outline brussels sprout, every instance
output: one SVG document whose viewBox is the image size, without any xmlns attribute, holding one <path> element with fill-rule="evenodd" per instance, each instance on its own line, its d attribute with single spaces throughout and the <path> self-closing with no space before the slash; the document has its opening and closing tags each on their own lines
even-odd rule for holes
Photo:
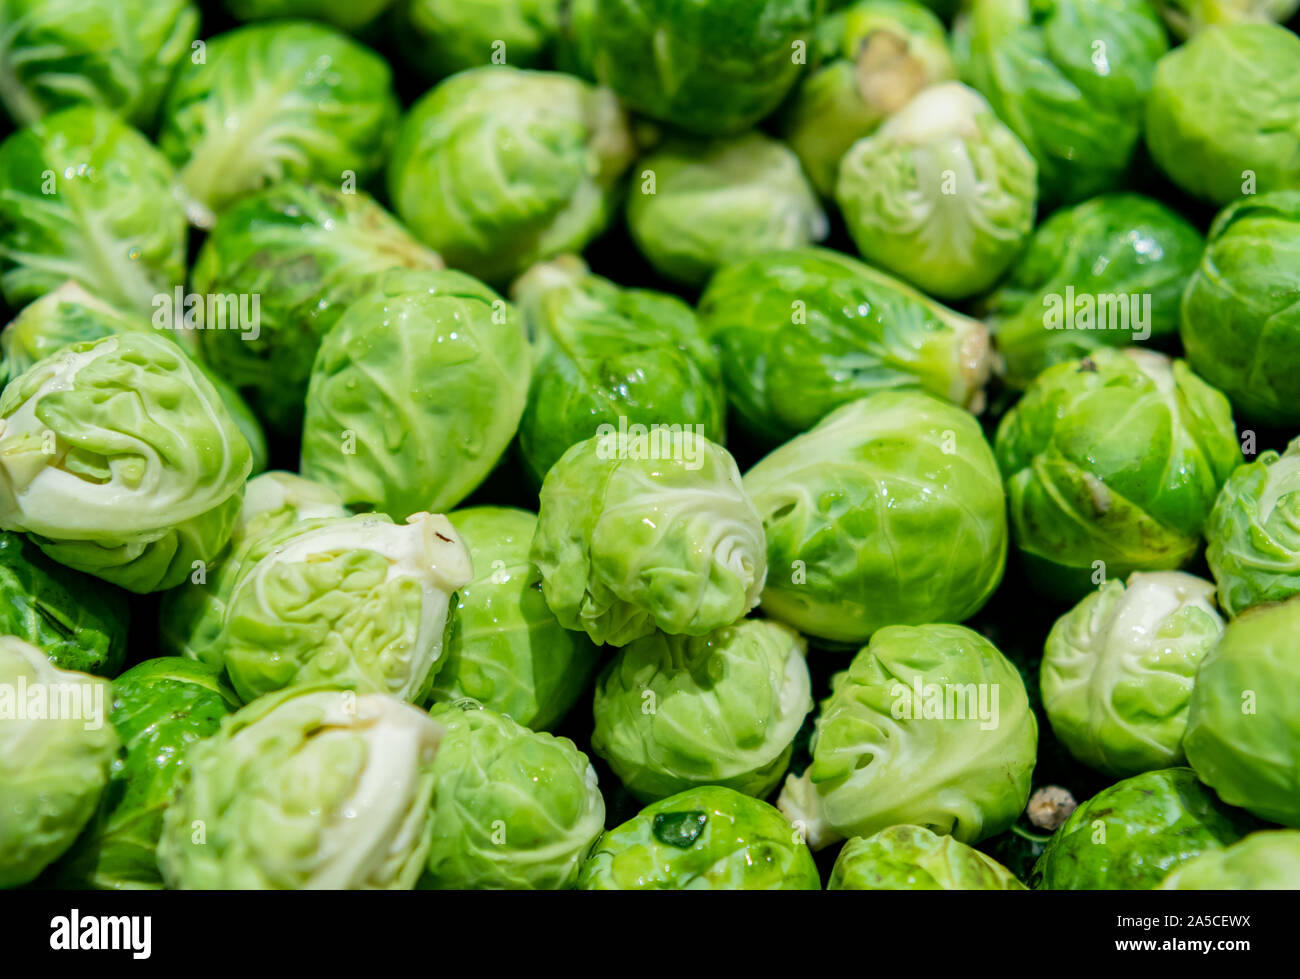
<svg viewBox="0 0 1300 979">
<path fill-rule="evenodd" d="M 1214 220 L 1200 265 L 1186 287 L 1181 306 L 1181 335 L 1189 363 L 1201 376 L 1224 392 L 1241 414 L 1269 425 L 1300 425 L 1300 294 L 1295 271 L 1300 261 L 1300 191 L 1288 191 L 1248 198 L 1229 206 Z M 1300 141 L 1295 149 L 1300 159 Z"/>
<path fill-rule="evenodd" d="M 138 664 L 114 680 L 110 720 L 123 742 L 123 753 L 114 763 L 97 814 L 54 870 L 57 886 L 79 888 L 161 888 L 162 880 L 155 854 L 170 790 L 192 744 L 217 732 L 221 720 L 239 707 L 238 700 L 221 679 L 218 668 L 177 658 L 156 658 Z"/>
<path fill-rule="evenodd" d="M 1143 111 L 1159 60 L 1168 48 L 1168 38 L 1157 14 L 1146 0 L 972 0 L 954 25 L 953 46 L 961 77 L 988 98 L 995 113 L 1021 138 L 1038 163 L 1041 198 L 1047 202 L 1073 203 L 1117 187 L 1129 166 L 1143 127 Z"/>
<path fill-rule="evenodd" d="M 1036 164 L 1016 135 L 999 121 L 981 96 L 956 81 L 929 87 L 883 123 L 876 132 L 852 145 L 841 162 L 835 196 L 861 255 L 938 297 L 963 299 L 991 288 L 1018 256 L 1033 227 L 1037 197 Z"/>
<path fill-rule="evenodd" d="M 17 308 L 73 279 L 100 299 L 128 310 L 150 311 L 155 295 L 183 282 L 185 272 L 186 230 L 184 213 L 170 193 L 175 176 L 166 159 L 140 134 L 104 108 L 81 106 L 59 111 L 8 137 L 0 147 L 0 231 L 0 287 L 8 304 Z"/>
<path fill-rule="evenodd" d="M 623 112 L 613 95 L 566 74 L 492 66 L 465 71 L 445 80 L 416 102 L 401 126 L 387 172 L 389 196 L 401 218 L 451 265 L 495 284 L 507 281 L 535 262 L 569 251 L 578 251 L 605 228 L 612 214 L 615 187 L 636 151 Z"/>
<path fill-rule="evenodd" d="M 929 85 L 956 77 L 942 23 L 924 8 L 909 0 L 860 0 L 848 8 L 825 17 L 816 28 L 815 51 L 825 62 L 801 83 L 783 116 L 782 134 L 801 161 L 815 189 L 826 198 L 833 195 L 840 162 L 848 148 L 860 138 L 870 135 L 883 120 L 900 109 L 917 93 Z"/>
<path fill-rule="evenodd" d="M 479 282 L 458 272 L 400 270 L 386 274 L 376 288 L 351 304 L 322 342 L 310 377 L 302 442 L 301 474 L 333 488 L 352 509 L 381 511 L 400 521 L 413 512 L 450 510 L 488 475 L 514 436 L 525 404 L 530 360 L 527 338 L 512 306 Z"/>
<path fill-rule="evenodd" d="M 572 446 L 548 473 L 540 491 L 540 514 L 530 556 L 541 572 L 546 602 L 564 628 L 586 631 L 595 643 L 621 646 L 659 629 L 670 634 L 702 635 L 737 621 L 758 603 L 766 572 L 763 531 L 755 508 L 743 491 L 737 466 L 727 451 L 694 432 L 673 427 L 642 433 L 605 432 Z"/>
<path fill-rule="evenodd" d="M 438 666 L 431 697 L 438 701 L 472 700 L 535 730 L 547 730 L 567 714 L 595 671 L 597 651 L 585 634 L 563 629 L 541 595 L 541 573 L 529 562 L 529 549 L 536 530 L 537 516 L 522 510 L 494 507 L 477 507 L 454 512 L 448 517 L 468 548 L 475 576 L 458 590 L 453 602 L 443 656 Z"/>
<path fill-rule="evenodd" d="M 441 735 L 440 726 L 421 710 L 388 696 L 299 687 L 259 699 L 223 721 L 218 733 L 190 747 L 166 812 L 157 852 L 159 867 L 167 887 L 190 889 L 412 889 L 423 867 L 430 845 L 433 763 Z M 196 836 L 193 826 L 202 824 L 204 833 Z"/>
<path fill-rule="evenodd" d="M 1158 889 L 1165 890 L 1300 890 L 1300 832 L 1279 830 L 1253 833 L 1224 849 L 1210 849 L 1184 864 L 1166 877 Z"/>
<path fill-rule="evenodd" d="M 768 251 L 801 247 L 826 237 L 830 226 L 793 153 L 782 144 L 756 131 L 741 136 L 707 141 L 678 139 L 666 143 L 638 163 L 628 204 L 628 228 L 639 249 L 661 275 L 697 287 L 723 264 Z"/>
<path fill-rule="evenodd" d="M 224 0 L 224 6 L 239 20 L 249 20 L 300 17 L 325 21 L 345 30 L 353 31 L 366 26 L 392 4 L 394 0 Z"/>
<path fill-rule="evenodd" d="M 1300 685 L 1300 650 L 1294 638 L 1300 630 L 1300 600 L 1292 599 L 1280 604 L 1259 606 L 1230 621 L 1219 644 L 1204 658 L 1192 694 L 1184 748 L 1188 761 L 1200 779 L 1213 788 L 1225 803 L 1241 806 L 1263 819 L 1300 828 L 1300 713 L 1294 705 Z"/>
<path fill-rule="evenodd" d="M 169 340 L 142 331 L 73 344 L 39 362 L 5 387 L 0 403 L 0 528 L 27 532 L 52 559 L 139 593 L 161 590 L 182 582 L 198 561 L 209 562 L 225 547 L 252 462 L 248 445 L 202 372 Z"/>
<path fill-rule="evenodd" d="M 749 619 L 702 637 L 669 636 L 657 631 L 624 647 L 604 670 L 595 688 L 593 750 L 607 761 L 629 791 L 642 801 L 651 801 L 705 784 L 719 784 L 756 797 L 766 796 L 787 771 L 794 738 L 812 705 L 804 639 L 775 622 Z"/>
<path fill-rule="evenodd" d="M 1156 6 L 1173 33 L 1181 38 L 1187 38 L 1209 27 L 1227 25 L 1243 21 L 1259 20 L 1285 22 L 1300 8 L 1300 0 L 1154 0 Z"/>
<path fill-rule="evenodd" d="M 1149 351 L 1100 347 L 1083 360 L 1060 363 L 1043 372 L 1000 423 L 994 447 L 1009 499 L 1013 537 L 1031 571 L 1033 583 L 1047 593 L 1075 600 L 1106 577 L 1124 577 L 1134 570 L 1169 570 L 1181 567 L 1197 552 L 1201 530 L 1221 486 L 1242 457 L 1227 400 L 1193 374 L 1186 364 Z"/>
<path fill-rule="evenodd" d="M 743 3 L 682 3 L 678 0 L 593 0 L 589 14 L 575 26 L 589 35 L 580 42 L 595 78 L 621 96 L 632 108 L 652 118 L 701 135 L 732 135 L 748 129 L 775 109 L 799 77 L 804 59 L 801 55 L 821 11 L 821 0 L 749 0 Z"/>
<path fill-rule="evenodd" d="M 1232 617 L 1255 605 L 1282 601 L 1300 593 L 1300 491 L 1300 438 L 1292 441 L 1283 455 L 1271 450 L 1260 454 L 1256 461 L 1239 466 L 1229 477 L 1218 496 L 1205 527 L 1207 560 L 1218 585 L 1220 603 Z"/>
<path fill-rule="evenodd" d="M 109 776 L 109 767 L 120 742 L 107 718 L 104 702 L 110 685 L 100 678 L 56 668 L 42 650 L 12 636 L 0 636 L 0 801 L 0 889 L 25 885 L 66 850 L 92 816 Z"/>
<path fill-rule="evenodd" d="M 220 652 L 216 645 L 230 592 L 246 552 L 259 538 L 282 530 L 300 521 L 320 518 L 345 517 L 350 514 L 333 490 L 291 473 L 275 471 L 250 479 L 245 486 L 243 501 L 234 523 L 228 549 L 220 558 L 214 570 L 194 574 L 183 584 L 164 593 L 159 610 L 158 646 L 165 652 L 215 665 L 223 665 Z"/>
<path fill-rule="evenodd" d="M 135 125 L 149 127 L 175 67 L 188 52 L 198 30 L 198 10 L 189 0 L 1 0 L 0 5 L 0 100 L 12 119 L 28 125 L 52 110 L 80 103 L 91 103 L 113 110 Z"/>
<path fill-rule="evenodd" d="M 439 269 L 442 263 L 365 193 L 342 193 L 321 185 L 308 186 L 290 180 L 243 200 L 224 212 L 198 254 L 192 276 L 193 290 L 200 294 L 258 296 L 258 330 L 203 329 L 197 333 L 204 358 L 224 379 L 249 394 L 259 414 L 280 433 L 296 435 L 301 429 L 303 406 L 313 361 L 321 340 L 351 302 L 374 287 L 382 273 L 390 268 Z"/>
<path fill-rule="evenodd" d="M 1222 634 L 1225 625 L 1213 605 L 1214 585 L 1182 571 L 1131 574 L 1127 584 L 1112 578 L 1057 621 L 1047 639 L 1041 666 L 1042 702 L 1055 735 L 1079 762 L 1117 778 L 1185 763 L 1181 744 L 1187 721 L 1187 711 L 1197 667 Z"/>
<path fill-rule="evenodd" d="M 868 838 L 851 838 L 841 850 L 832 869 L 827 890 L 1026 890 L 1025 886 L 1007 869 L 986 855 L 946 835 L 940 836 L 923 827 L 901 825 L 885 829 Z"/>
<path fill-rule="evenodd" d="M 976 411 L 983 406 L 983 387 L 989 372 L 988 335 L 983 325 L 932 301 L 905 284 L 847 256 L 827 250 L 808 248 L 755 257 L 724 267 L 713 279 L 699 304 L 700 323 L 719 350 L 727 393 L 740 423 L 763 444 L 779 444 L 815 425 L 833 409 L 869 394 L 897 388 L 920 389 Z"/>
<path fill-rule="evenodd" d="M 28 539 L 16 534 L 0 531 L 0 635 L 14 636 L 39 647 L 56 667 L 108 677 L 118 674 L 125 657 L 130 608 L 112 589 L 90 577 L 81 575 L 47 559 Z"/>
<path fill-rule="evenodd" d="M 763 520 L 770 573 L 762 597 L 764 612 L 806 633 L 839 644 L 861 644 L 882 626 L 964 620 L 981 608 L 1001 580 L 1007 549 L 1005 500 L 994 457 L 976 421 L 967 413 L 920 392 L 883 392 L 840 407 L 809 432 L 776 449 L 744 476 L 744 486 Z"/>
<path fill-rule="evenodd" d="M 39 361 L 72 343 L 132 332 L 149 332 L 149 321 L 142 316 L 128 315 L 90 295 L 74 281 L 70 281 L 27 306 L 0 334 L 0 348 L 5 359 L 0 368 L 0 378 L 7 380 L 15 378 Z M 260 472 L 265 468 L 268 453 L 264 434 L 256 418 L 237 392 L 202 363 L 195 364 L 213 386 L 234 423 L 249 445 L 253 460 L 252 472 Z"/>
<path fill-rule="evenodd" d="M 445 704 L 434 707 L 431 717 L 445 728 L 434 766 L 433 823 L 428 869 L 419 886 L 430 889 L 507 889 L 550 890 L 571 888 L 592 845 L 603 830 L 605 810 L 596 775 L 587 758 L 569 739 L 533 732 L 502 715 L 486 709 Z"/>
<path fill-rule="evenodd" d="M 1080 805 L 1055 833 L 1031 874 L 1030 886 L 1041 889 L 1072 890 L 1133 889 L 1155 889 L 1167 875 L 1206 851 L 1220 850 L 1238 841 L 1252 827 L 1248 816 L 1223 804 L 1197 780 L 1191 769 L 1180 767 L 1147 772 L 1114 784 Z"/>
<path fill-rule="evenodd" d="M 397 41 L 409 65 L 419 73 L 438 78 L 471 68 L 507 63 L 518 68 L 530 68 L 540 63 L 559 31 L 561 0 L 404 0 L 397 6 Z"/>
<path fill-rule="evenodd" d="M 207 41 L 205 60 L 187 64 L 179 71 L 165 101 L 159 143 L 162 152 L 178 167 L 190 220 L 199 227 L 211 228 L 217 214 L 246 195 L 284 179 L 319 180 L 331 183 L 364 183 L 381 168 L 399 112 L 387 63 L 372 51 L 331 28 L 309 22 L 281 22 L 238 28 Z"/>
<path fill-rule="evenodd" d="M 832 677 L 832 694 L 822 705 L 812 743 L 812 764 L 801 777 L 789 777 L 778 801 L 781 811 L 806 834 L 810 846 L 817 850 L 842 838 L 871 835 L 896 824 L 914 824 L 971 844 L 1010 828 L 1027 803 L 1037 747 L 1037 727 L 1020 674 L 992 643 L 974 631 L 955 624 L 883 627 L 854 657 L 849 669 Z"/>
<path fill-rule="evenodd" d="M 603 835 L 582 868 L 578 887 L 587 890 L 819 890 L 821 882 L 810 851 L 795 829 L 771 805 L 722 786 L 703 786 L 686 791 L 646 807 L 637 816 Z"/>
<path fill-rule="evenodd" d="M 570 446 L 592 435 L 600 425 L 642 425 L 663 424 L 698 425 L 705 436 L 721 444 L 725 437 L 725 398 L 716 354 L 703 336 L 693 311 L 675 297 L 646 290 L 624 289 L 607 280 L 590 274 L 582 260 L 568 256 L 533 267 L 511 289 L 534 343 L 534 367 L 526 406 L 519 427 L 519 449 L 525 465 L 537 484 Z"/>
<path fill-rule="evenodd" d="M 1147 143 L 1154 162 L 1184 191 L 1222 205 L 1245 195 L 1300 187 L 1300 74 L 1294 68 L 1300 61 L 1300 38 L 1285 28 L 1265 23 L 1243 23 L 1202 32 L 1161 59 L 1146 108 Z"/>
<path fill-rule="evenodd" d="M 986 319 L 1003 361 L 1005 383 L 1021 390 L 1050 365 L 1083 357 L 1101 345 L 1122 346 L 1170 335 L 1178 331 L 1181 296 L 1204 251 L 1204 237 L 1183 217 L 1155 200 L 1135 194 L 1108 194 L 1056 212 L 1039 226 L 1007 280 L 985 302 Z"/>
<path fill-rule="evenodd" d="M 215 644 L 236 691 L 245 702 L 293 684 L 329 684 L 385 693 L 411 702 L 422 698 L 441 655 L 451 593 L 472 579 L 469 553 L 445 516 L 413 514 L 403 526 L 376 514 L 302 521 L 260 539 L 238 557 L 240 565 L 227 594 L 221 629 Z"/>
</svg>

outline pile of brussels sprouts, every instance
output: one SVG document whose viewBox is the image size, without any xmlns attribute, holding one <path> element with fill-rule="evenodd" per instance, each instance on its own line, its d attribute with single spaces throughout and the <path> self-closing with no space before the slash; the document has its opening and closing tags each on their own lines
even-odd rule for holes
<svg viewBox="0 0 1300 979">
<path fill-rule="evenodd" d="M 0 888 L 754 889 L 1300 888 L 1300 35 L 1292 0 L 0 0 L 0 385 Z"/>
</svg>

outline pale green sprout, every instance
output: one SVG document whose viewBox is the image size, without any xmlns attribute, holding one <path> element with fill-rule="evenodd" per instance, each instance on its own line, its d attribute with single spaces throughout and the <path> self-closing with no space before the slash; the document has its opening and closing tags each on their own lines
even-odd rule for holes
<svg viewBox="0 0 1300 979">
<path fill-rule="evenodd" d="M 735 461 L 725 449 L 679 426 L 640 434 L 614 432 L 596 435 L 571 447 L 551 469 L 541 488 L 539 521 L 530 556 L 542 573 L 544 598 L 564 628 L 586 631 L 594 642 L 622 646 L 657 629 L 671 634 L 702 635 L 738 620 L 758 603 L 766 573 L 763 533 L 757 512 L 742 488 Z"/>
<path fill-rule="evenodd" d="M 858 249 L 868 261 L 897 274 L 938 298 L 954 300 L 982 293 L 998 281 L 1020 253 L 1034 226 L 1037 196 L 1037 166 L 1019 138 L 996 117 L 983 97 L 960 83 L 948 82 L 924 89 L 869 136 L 852 145 L 841 162 L 835 195 Z"/>
<path fill-rule="evenodd" d="M 489 474 L 513 438 L 525 406 L 532 352 L 514 307 L 476 279 L 459 272 L 393 269 L 370 291 L 353 301 L 323 340 L 311 372 L 302 437 L 301 473 L 336 490 L 346 505 L 357 511 L 374 510 L 399 520 L 420 511 L 442 512 L 455 506 Z"/>
<path fill-rule="evenodd" d="M 445 729 L 434 766 L 435 785 L 432 803 L 432 843 L 422 889 L 508 889 L 551 890 L 572 888 L 582 864 L 604 826 L 605 804 L 588 758 L 568 739 L 535 732 L 498 713 L 475 705 L 436 705 L 430 716 Z"/>
<path fill-rule="evenodd" d="M 842 838 L 871 835 L 896 824 L 914 824 L 971 844 L 1001 833 L 1013 824 L 1027 803 L 1037 747 L 1037 726 L 1023 682 L 1015 667 L 983 636 L 957 624 L 885 627 L 855 656 L 848 670 L 833 677 L 831 695 L 822 705 L 812 744 L 812 763 L 802 776 L 788 778 L 777 805 L 805 835 L 811 848 L 819 849 Z"/>
<path fill-rule="evenodd" d="M 1220 638 L 1225 624 L 1214 606 L 1214 584 L 1180 571 L 1133 573 L 1126 583 L 1112 578 L 1057 621 L 1047 639 L 1041 666 L 1041 689 L 1044 707 L 1056 735 L 1077 759 L 1099 771 L 1117 777 L 1184 764 L 1182 745 L 1189 703 L 1198 666 Z"/>
<path fill-rule="evenodd" d="M 107 716 L 111 692 L 108 682 L 87 674 L 56 669 L 42 650 L 10 635 L 0 637 L 0 888 L 18 887 L 31 881 L 68 849 L 92 816 L 109 776 L 109 770 L 120 741 Z"/>
<path fill-rule="evenodd" d="M 38 362 L 75 342 L 92 340 L 127 332 L 149 332 L 149 323 L 144 317 L 132 317 L 91 294 L 78 282 L 71 279 L 27 306 L 0 331 L 0 353 L 3 357 L 0 373 L 5 383 L 16 378 Z"/>
<path fill-rule="evenodd" d="M 414 234 L 454 266 L 494 284 L 503 284 L 539 260 L 583 249 L 613 217 L 616 186 L 636 151 L 624 112 L 614 94 L 560 72 L 539 72 L 494 65 L 461 72 L 441 82 L 417 101 L 401 124 L 387 170 L 388 195 L 396 211 Z"/>
<path fill-rule="evenodd" d="M 593 750 L 607 760 L 629 791 L 643 801 L 652 801 L 704 784 L 719 784 L 759 798 L 766 796 L 785 773 L 791 756 L 792 742 L 812 704 L 804 640 L 797 633 L 772 621 L 747 620 L 702 637 L 669 636 L 657 631 L 622 648 L 602 674 L 595 688 Z"/>
<path fill-rule="evenodd" d="M 1007 549 L 1005 500 L 993 453 L 970 413 L 918 391 L 882 392 L 850 403 L 829 414 L 815 428 L 775 449 L 744 476 L 744 487 L 763 520 L 769 572 L 761 603 L 769 616 L 835 645 L 861 644 L 883 626 L 964 620 L 982 608 L 1001 580 Z"/>
<path fill-rule="evenodd" d="M 1273 23 L 1245 21 L 1200 32 L 1159 60 L 1145 111 L 1145 136 L 1152 160 L 1181 190 L 1220 205 L 1274 191 L 1300 188 L 1300 73 L 1294 69 L 1300 58 L 1300 36 Z"/>
<path fill-rule="evenodd" d="M 1242 807 L 1262 819 L 1300 829 L 1300 663 L 1295 638 L 1300 627 L 1300 597 L 1285 602 L 1256 606 L 1229 622 L 1221 639 L 1202 662 L 1192 693 L 1184 749 L 1195 775 L 1229 805 Z"/>
<path fill-rule="evenodd" d="M 422 871 L 430 845 L 433 763 L 443 731 L 425 712 L 386 695 L 296 687 L 255 701 L 223 722 L 219 732 L 191 747 L 166 814 L 157 853 L 162 876 L 169 889 L 412 889 Z"/>
<path fill-rule="evenodd" d="M 232 547 L 254 540 L 298 522 L 314 519 L 349 516 L 348 512 L 332 489 L 291 472 L 271 471 L 249 480 L 245 487 L 244 496 L 232 533 Z"/>
<path fill-rule="evenodd" d="M 442 652 L 450 601 L 455 590 L 470 581 L 472 574 L 468 551 L 447 518 L 419 512 L 402 525 L 375 514 L 303 521 L 258 541 L 244 556 L 229 593 L 216 646 L 236 691 L 245 702 L 290 685 L 326 683 L 385 693 L 411 702 L 424 698 Z"/>
<path fill-rule="evenodd" d="M 1007 386 L 1020 391 L 1048 366 L 1084 356 L 1101 345 L 1120 347 L 1150 341 L 1154 346 L 1178 331 L 1182 294 L 1205 249 L 1205 238 L 1185 217 L 1156 200 L 1129 192 L 1099 195 L 1075 206 L 1056 210 L 1036 228 L 1029 242 L 997 289 L 979 304 L 1000 356 L 1000 375 Z"/>
<path fill-rule="evenodd" d="M 639 162 L 633 175 L 628 205 L 628 228 L 639 249 L 661 274 L 689 285 L 701 285 L 718 267 L 739 259 L 769 251 L 801 247 L 824 239 L 829 231 L 828 221 L 794 154 L 781 143 L 755 131 L 737 137 L 705 141 L 680 139 L 667 143 Z"/>
<path fill-rule="evenodd" d="M 204 373 L 171 340 L 142 331 L 73 344 L 39 362 L 6 386 L 0 398 L 0 528 L 27 532 L 52 559 L 139 593 L 165 589 L 183 581 L 197 562 L 211 562 L 227 543 L 252 461 L 248 444 Z"/>
</svg>

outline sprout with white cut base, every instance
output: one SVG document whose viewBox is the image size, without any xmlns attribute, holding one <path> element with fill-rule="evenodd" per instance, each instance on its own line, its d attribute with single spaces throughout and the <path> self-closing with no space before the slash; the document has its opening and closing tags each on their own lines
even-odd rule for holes
<svg viewBox="0 0 1300 979">
<path fill-rule="evenodd" d="M 806 834 L 813 850 L 852 836 L 869 836 L 894 825 L 912 824 L 970 845 L 1003 832 L 1015 822 L 1028 800 L 1037 747 L 1037 726 L 1023 682 L 1015 667 L 986 638 L 963 626 L 934 624 L 916 627 L 896 626 L 879 629 L 846 670 L 832 677 L 832 695 L 823 703 L 812 743 L 812 763 L 800 778 L 789 778 L 778 801 L 779 809 Z"/>
<path fill-rule="evenodd" d="M 345 684 L 414 702 L 424 694 L 442 652 L 449 602 L 454 591 L 472 579 L 469 552 L 446 517 L 420 513 L 399 526 L 380 514 L 306 521 L 258 541 L 246 556 L 231 590 L 216 645 L 237 692 L 246 701 L 293 684 L 316 683 Z"/>
<path fill-rule="evenodd" d="M 433 764 L 443 731 L 425 712 L 385 695 L 298 687 L 257 701 L 227 719 L 218 733 L 192 747 L 167 814 L 157 852 L 160 868 L 168 887 L 188 889 L 411 889 L 420 875 L 430 843 Z"/>
<path fill-rule="evenodd" d="M 657 631 L 624 647 L 603 673 L 596 687 L 592 749 L 605 758 L 630 792 L 649 802 L 704 784 L 722 785 L 761 799 L 779 782 L 789 764 L 793 740 L 812 705 L 804 639 L 791 630 L 772 621 L 746 620 L 702 637 L 669 636 Z"/>
</svg>

